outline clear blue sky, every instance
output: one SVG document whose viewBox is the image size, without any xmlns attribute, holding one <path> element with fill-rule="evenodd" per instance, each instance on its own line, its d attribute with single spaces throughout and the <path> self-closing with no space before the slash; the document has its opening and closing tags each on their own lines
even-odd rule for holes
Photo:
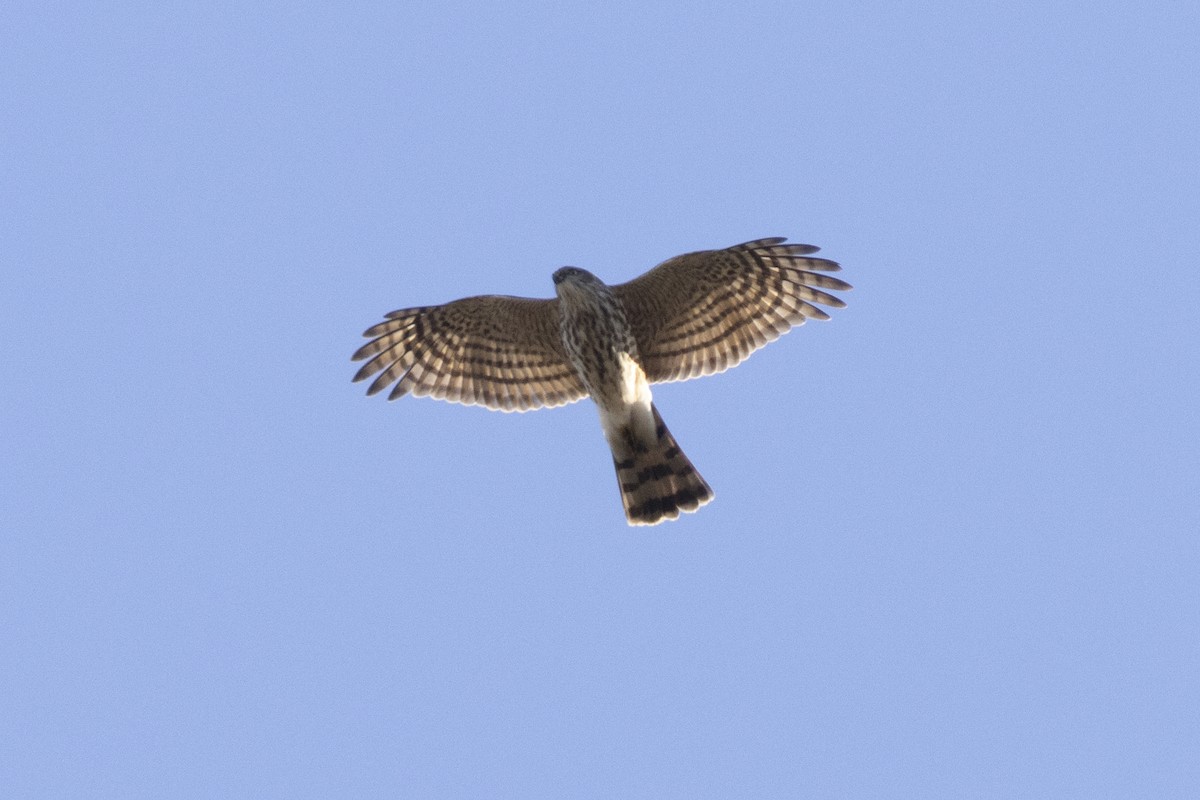
<svg viewBox="0 0 1200 800">
<path fill-rule="evenodd" d="M 60 4 L 17 1 L 0 13 L 3 127 L 0 322 L 3 465 L 0 470 L 0 795 L 6 798 L 871 798 L 1200 797 L 1200 273 L 1200 64 L 1195 3 L 665 3 Z M 518 416 L 418 399 L 365 398 L 348 357 L 384 311 L 483 293 L 552 296 L 552 270 L 569 263 L 619 283 L 673 254 L 777 234 L 820 245 L 856 287 L 831 322 L 804 326 L 721 376 L 656 389 L 659 409 L 718 497 L 699 513 L 651 530 L 625 526 L 610 461 L 591 402 Z"/>
</svg>

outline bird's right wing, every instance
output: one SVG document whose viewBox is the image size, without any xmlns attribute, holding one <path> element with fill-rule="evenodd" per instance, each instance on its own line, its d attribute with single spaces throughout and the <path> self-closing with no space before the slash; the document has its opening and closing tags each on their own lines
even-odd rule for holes
<svg viewBox="0 0 1200 800">
<path fill-rule="evenodd" d="M 828 320 L 828 314 L 814 304 L 843 308 L 844 302 L 822 289 L 843 291 L 852 288 L 848 283 L 821 273 L 841 270 L 837 263 L 824 259 L 807 257 L 820 248 L 804 244 L 786 244 L 783 237 L 755 240 L 720 250 L 699 251 L 669 259 L 638 278 L 612 288 L 624 305 L 637 342 L 642 365 L 650 382 L 677 381 L 721 372 L 741 362 L 754 351 L 810 318 Z"/>
<path fill-rule="evenodd" d="M 397 310 L 386 315 L 387 319 L 364 332 L 371 340 L 352 356 L 353 361 L 369 359 L 353 379 L 358 382 L 379 373 L 367 391 L 370 396 L 395 383 L 387 399 L 391 400 L 408 393 L 503 411 L 520 411 L 564 405 L 588 396 L 563 348 L 558 327 L 557 299 L 542 300 L 500 296 L 477 296 L 441 305 Z"/>
</svg>

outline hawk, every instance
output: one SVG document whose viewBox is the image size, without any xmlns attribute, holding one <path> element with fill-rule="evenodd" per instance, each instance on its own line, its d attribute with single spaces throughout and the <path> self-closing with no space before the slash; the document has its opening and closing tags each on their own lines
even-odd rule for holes
<svg viewBox="0 0 1200 800">
<path fill-rule="evenodd" d="M 652 401 L 650 384 L 684 380 L 725 371 L 806 319 L 829 320 L 821 306 L 844 307 L 844 301 L 824 290 L 847 291 L 852 286 L 825 273 L 841 270 L 835 261 L 811 257 L 819 248 L 773 236 L 722 249 L 693 252 L 672 258 L 627 283 L 609 286 L 585 269 L 564 266 L 553 274 L 557 299 L 533 299 L 494 295 L 470 297 L 444 304 L 395 310 L 362 334 L 372 340 L 353 353 L 353 361 L 367 360 L 353 381 L 375 377 L 366 394 L 373 395 L 392 385 L 388 400 L 410 394 L 504 411 L 522 411 L 563 405 L 590 396 L 598 407 L 601 425 L 612 454 L 626 517 L 630 525 L 652 525 L 696 510 L 713 499 L 713 492 L 677 444 Z"/>
</svg>

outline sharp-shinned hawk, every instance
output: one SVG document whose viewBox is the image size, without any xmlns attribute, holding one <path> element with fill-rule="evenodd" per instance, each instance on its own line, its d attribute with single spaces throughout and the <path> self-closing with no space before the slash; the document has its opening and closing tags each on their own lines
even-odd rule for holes
<svg viewBox="0 0 1200 800">
<path fill-rule="evenodd" d="M 653 404 L 649 384 L 685 380 L 724 371 L 807 319 L 830 319 L 816 304 L 842 308 L 845 302 L 823 290 L 849 290 L 850 285 L 825 273 L 841 269 L 834 261 L 809 257 L 819 248 L 775 237 L 756 240 L 724 249 L 687 253 L 666 261 L 630 282 L 610 287 L 582 268 L 565 267 L 555 271 L 556 300 L 479 295 L 444 304 L 393 311 L 363 334 L 371 340 L 353 355 L 353 360 L 369 359 L 354 377 L 355 382 L 377 375 L 367 391 L 370 396 L 393 384 L 389 401 L 408 393 L 504 411 L 521 411 L 563 405 L 591 396 L 598 406 L 601 424 L 612 452 L 627 520 L 632 525 L 651 525 L 698 509 L 713 498 L 713 492 L 680 449 Z"/>
</svg>

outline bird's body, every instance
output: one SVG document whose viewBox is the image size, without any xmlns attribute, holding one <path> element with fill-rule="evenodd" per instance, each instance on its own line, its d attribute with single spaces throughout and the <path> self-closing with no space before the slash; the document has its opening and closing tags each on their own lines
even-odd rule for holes
<svg viewBox="0 0 1200 800">
<path fill-rule="evenodd" d="M 370 359 L 354 378 L 358 381 L 379 373 L 367 393 L 371 395 L 394 383 L 389 400 L 410 393 L 508 411 L 559 405 L 591 396 L 598 406 L 601 424 L 612 452 L 627 519 L 632 524 L 653 524 L 695 510 L 713 498 L 712 490 L 684 455 L 653 405 L 650 383 L 692 378 L 725 370 L 807 318 L 829 319 L 814 303 L 840 307 L 845 303 L 820 289 L 849 290 L 849 284 L 821 273 L 841 269 L 832 261 L 805 257 L 818 249 L 773 238 L 749 242 L 722 250 L 702 251 L 673 258 L 631 282 L 610 287 L 585 270 L 567 266 L 554 273 L 557 299 L 539 300 L 498 296 L 471 297 L 443 305 L 399 310 L 363 334 L 373 339 L 354 354 L 355 360 Z"/>
<path fill-rule="evenodd" d="M 694 511 L 714 497 L 711 489 L 682 452 L 653 405 L 651 391 L 639 357 L 637 343 L 622 304 L 611 288 L 587 271 L 568 266 L 553 274 L 559 301 L 560 331 L 565 351 L 579 378 L 598 407 L 601 425 L 612 454 L 627 520 L 632 524 L 651 524 L 678 516 L 680 511 Z"/>
</svg>

